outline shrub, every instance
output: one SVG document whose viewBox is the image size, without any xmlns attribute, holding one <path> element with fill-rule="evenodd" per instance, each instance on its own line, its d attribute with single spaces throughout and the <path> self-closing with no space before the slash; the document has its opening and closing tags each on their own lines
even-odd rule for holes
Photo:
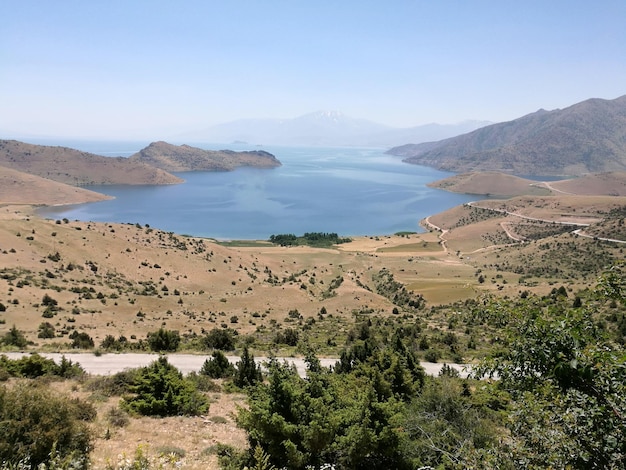
<svg viewBox="0 0 626 470">
<path fill-rule="evenodd" d="M 130 393 L 133 386 L 140 371 L 139 369 L 132 369 L 119 372 L 110 376 L 105 376 L 95 377 L 87 383 L 87 389 L 94 392 L 98 392 L 108 397 L 115 396 L 121 396 Z"/>
<path fill-rule="evenodd" d="M 27 346 L 28 342 L 23 333 L 14 326 L 4 335 L 2 339 L 2 343 L 8 346 L 15 346 L 19 348 L 24 348 Z"/>
<path fill-rule="evenodd" d="M 92 420 L 95 415 L 95 409 L 88 403 L 78 400 L 72 400 L 32 384 L 19 384 L 10 388 L 0 387 L 0 460 L 10 468 L 24 462 L 28 462 L 32 468 L 37 468 L 41 464 L 47 464 L 50 459 L 71 459 L 74 468 L 88 469 L 88 454 L 90 450 L 92 437 L 89 428 L 85 421 Z"/>
<path fill-rule="evenodd" d="M 299 339 L 299 332 L 292 328 L 287 328 L 283 332 L 279 331 L 276 335 L 274 341 L 277 344 L 285 344 L 289 346 L 297 346 Z"/>
<path fill-rule="evenodd" d="M 47 294 L 45 294 L 42 299 L 41 305 L 48 307 L 56 307 L 58 303 L 58 302 Z"/>
<path fill-rule="evenodd" d="M 200 373 L 206 375 L 211 378 L 225 378 L 233 376 L 235 368 L 221 351 L 217 350 L 212 353 L 212 357 L 206 360 L 201 368 Z"/>
<path fill-rule="evenodd" d="M 235 349 L 234 334 L 233 330 L 229 329 L 230 328 L 218 329 L 217 328 L 208 332 L 204 338 L 203 337 L 203 342 L 206 348 L 214 349 L 218 349 L 224 351 L 231 351 Z"/>
<path fill-rule="evenodd" d="M 441 356 L 438 350 L 430 350 L 426 352 L 424 357 L 427 362 L 436 363 L 440 357 Z"/>
<path fill-rule="evenodd" d="M 260 367 L 256 363 L 252 354 L 250 354 L 248 348 L 244 347 L 242 354 L 241 359 L 237 364 L 233 383 L 238 387 L 242 388 L 253 385 L 262 381 L 262 373 Z"/>
<path fill-rule="evenodd" d="M 14 377 L 35 378 L 46 375 L 53 375 L 65 378 L 77 377 L 85 373 L 81 366 L 67 359 L 63 356 L 60 364 L 58 365 L 51 359 L 46 358 L 37 354 L 24 356 L 19 359 L 11 360 L 4 355 L 0 357 L 0 369 L 6 370 L 9 375 Z"/>
<path fill-rule="evenodd" d="M 148 366 L 140 369 L 134 384 L 131 388 L 134 396 L 124 398 L 122 403 L 128 409 L 143 415 L 156 416 L 198 415 L 208 411 L 209 406 L 206 398 L 198 392 L 192 381 L 183 379 L 182 374 L 172 365 L 168 363 L 167 358 L 161 357 Z"/>
<path fill-rule="evenodd" d="M 165 328 L 160 328 L 158 331 L 149 333 L 147 338 L 150 349 L 155 352 L 168 351 L 176 351 L 180 343 L 180 336 L 178 331 L 163 329 Z"/>
<path fill-rule="evenodd" d="M 47 339 L 53 338 L 56 336 L 56 332 L 54 327 L 51 323 L 47 322 L 43 322 L 39 325 L 38 330 L 38 338 Z"/>
<path fill-rule="evenodd" d="M 109 409 L 107 413 L 107 420 L 110 425 L 116 427 L 124 427 L 128 425 L 130 420 L 127 413 L 123 410 L 117 407 Z"/>
<path fill-rule="evenodd" d="M 72 341 L 70 346 L 74 349 L 92 349 L 94 346 L 94 342 L 92 338 L 87 333 L 74 331 L 69 337 Z"/>
<path fill-rule="evenodd" d="M 218 393 L 222 391 L 221 386 L 209 377 L 201 373 L 190 372 L 185 379 L 193 383 L 197 390 L 203 392 L 207 392 Z"/>
</svg>

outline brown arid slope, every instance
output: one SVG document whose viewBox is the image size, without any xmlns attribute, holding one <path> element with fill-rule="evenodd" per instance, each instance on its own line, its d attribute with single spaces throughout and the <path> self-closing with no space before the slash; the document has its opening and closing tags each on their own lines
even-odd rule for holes
<svg viewBox="0 0 626 470">
<path fill-rule="evenodd" d="M 0 206 L 10 204 L 51 205 L 76 204 L 103 200 L 111 198 L 99 193 L 72 186 L 0 166 Z"/>
<path fill-rule="evenodd" d="M 282 165 L 272 154 L 264 151 L 249 151 L 237 152 L 229 150 L 211 151 L 185 145 L 178 146 L 160 141 L 152 143 L 147 147 L 130 157 L 131 161 L 144 163 L 170 172 L 205 171 L 231 171 L 238 167 L 246 166 L 262 168 L 273 168 Z"/>
<path fill-rule="evenodd" d="M 526 286 L 552 278 L 553 282 L 565 282 L 578 287 L 591 285 L 603 271 L 624 258 L 623 252 L 626 247 L 626 231 L 624 227 L 624 213 L 626 209 L 626 197 L 561 195 L 546 197 L 523 196 L 505 200 L 483 200 L 459 206 L 428 218 L 424 224 L 436 230 L 447 249 L 478 269 L 501 276 L 519 275 L 517 282 Z M 527 278 L 535 278 L 529 285 Z"/>
<path fill-rule="evenodd" d="M 604 173 L 586 175 L 578 178 L 542 183 L 547 187 L 557 193 L 577 195 L 595 195 L 618 196 L 626 196 L 626 172 L 608 172 Z"/>
<path fill-rule="evenodd" d="M 538 175 L 575 176 L 593 173 L 626 170 L 626 95 L 613 100 L 590 99 L 561 110 L 546 111 L 541 110 L 515 120 L 484 127 L 467 134 L 433 143 L 401 146 L 391 149 L 389 153 L 405 157 L 407 162 L 455 172 L 483 171 L 494 170 L 520 175 Z"/>
<path fill-rule="evenodd" d="M 190 238 L 136 225 L 43 220 L 34 215 L 28 207 L 6 207 L 0 209 L 0 302 L 8 308 L 1 314 L 0 336 L 14 324 L 41 348 L 67 343 L 67 334 L 75 329 L 87 332 L 98 345 L 107 335 L 146 338 L 146 334 L 163 326 L 188 335 L 199 335 L 214 328 L 230 327 L 241 333 L 271 338 L 282 324 L 302 327 L 309 318 L 318 320 L 309 334 L 313 344 L 330 335 L 339 346 L 355 319 L 355 312 L 375 312 L 384 316 L 391 315 L 394 303 L 377 292 L 371 276 L 385 267 L 401 281 L 416 283 L 416 296 L 421 282 L 430 287 L 445 279 L 453 281 L 447 300 L 476 295 L 471 270 L 458 261 L 441 259 L 446 254 L 440 249 L 432 251 L 437 239 L 433 234 L 389 237 L 364 238 L 336 249 L 288 248 L 262 244 L 250 247 L 228 248 L 209 240 Z M 37 339 L 37 327 L 45 320 L 57 325 L 58 337 L 53 339 Z M 47 294 L 58 301 L 59 310 L 48 320 L 42 316 L 46 309 L 41 300 Z M 321 322 L 317 316 L 323 306 L 332 316 Z M 302 319 L 289 318 L 288 312 L 297 310 Z M 377 250 L 395 246 L 400 247 L 389 253 Z"/>
<path fill-rule="evenodd" d="M 626 196 L 626 172 L 611 172 L 585 175 L 580 177 L 554 181 L 535 181 L 498 172 L 471 172 L 457 175 L 433 182 L 428 184 L 428 186 L 457 193 L 482 195 L 501 198 L 507 198 L 524 195 L 533 196 L 566 195 L 597 196 Z"/>
<path fill-rule="evenodd" d="M 9 168 L 74 186 L 89 185 L 118 184 L 140 185 L 155 184 L 180 184 L 183 180 L 160 169 L 122 157 L 105 157 L 64 147 L 34 145 L 13 140 L 0 140 L 0 165 Z"/>
<path fill-rule="evenodd" d="M 535 195 L 542 196 L 549 195 L 553 192 L 545 187 L 538 187 L 535 181 L 530 180 L 498 172 L 471 172 L 457 175 L 430 183 L 427 186 L 445 190 L 452 192 L 466 194 L 472 194 L 503 198 L 524 195 Z"/>
</svg>

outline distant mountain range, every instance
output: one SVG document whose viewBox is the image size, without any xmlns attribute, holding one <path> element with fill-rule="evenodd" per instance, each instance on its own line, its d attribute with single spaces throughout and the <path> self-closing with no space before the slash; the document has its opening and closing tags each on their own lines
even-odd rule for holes
<svg viewBox="0 0 626 470">
<path fill-rule="evenodd" d="M 467 121 L 452 125 L 430 124 L 408 128 L 395 128 L 367 120 L 351 118 L 339 112 L 320 111 L 291 119 L 244 119 L 216 125 L 200 130 L 179 135 L 174 139 L 192 142 L 200 142 L 245 143 L 253 145 L 331 146 L 379 147 L 386 148 L 410 142 L 417 143 L 442 139 L 468 132 L 488 124 L 486 121 Z"/>
<path fill-rule="evenodd" d="M 406 162 L 428 166 L 455 172 L 480 171 L 500 171 L 520 175 L 541 175 L 574 176 L 592 173 L 626 170 L 626 95 L 613 100 L 590 99 L 561 110 L 547 111 L 543 109 L 512 121 L 490 125 L 459 136 L 438 141 L 419 144 L 410 144 L 393 148 L 387 153 L 405 157 Z"/>
</svg>

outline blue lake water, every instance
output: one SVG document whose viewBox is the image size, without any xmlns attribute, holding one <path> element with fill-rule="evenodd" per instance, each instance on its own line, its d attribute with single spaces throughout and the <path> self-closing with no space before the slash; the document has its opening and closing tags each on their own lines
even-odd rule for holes
<svg viewBox="0 0 626 470">
<path fill-rule="evenodd" d="M 427 183 L 451 175 L 425 167 L 407 164 L 379 149 L 262 147 L 279 158 L 284 166 L 270 170 L 243 168 L 230 172 L 176 173 L 186 181 L 179 185 L 157 186 L 91 186 L 87 188 L 116 197 L 112 200 L 79 205 L 47 208 L 40 211 L 43 216 L 58 219 L 149 224 L 152 227 L 183 234 L 224 239 L 266 239 L 273 233 L 335 232 L 342 236 L 391 234 L 400 231 L 420 231 L 419 221 L 423 218 L 471 200 L 471 196 L 455 194 L 426 187 Z M 148 143 L 66 142 L 57 144 L 101 154 L 128 156 Z M 236 150 L 251 148 L 231 145 L 191 144 L 199 147 L 211 149 L 230 148 Z"/>
</svg>

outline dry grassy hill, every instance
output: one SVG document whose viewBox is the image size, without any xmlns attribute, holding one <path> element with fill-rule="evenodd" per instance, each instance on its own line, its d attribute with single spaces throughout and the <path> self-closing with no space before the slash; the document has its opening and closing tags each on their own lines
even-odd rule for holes
<svg viewBox="0 0 626 470">
<path fill-rule="evenodd" d="M 74 204 L 104 200 L 110 198 L 105 195 L 54 181 L 0 166 L 0 205 L 11 204 L 49 205 L 68 204 Z"/>
<path fill-rule="evenodd" d="M 549 183 L 550 188 L 555 191 L 562 193 L 580 195 L 626 196 L 626 172 L 608 172 L 603 173 L 587 175 L 577 178 L 558 181 Z"/>
<path fill-rule="evenodd" d="M 430 183 L 429 182 L 428 186 L 457 193 L 482 195 L 500 197 L 504 198 L 528 194 L 541 196 L 550 195 L 551 191 L 547 188 L 537 186 L 535 181 L 530 180 L 498 172 L 471 172 L 457 175 Z"/>
<path fill-rule="evenodd" d="M 600 196 L 626 196 L 626 172 L 611 172 L 585 175 L 577 178 L 573 178 L 556 181 L 546 181 L 540 182 L 498 172 L 471 172 L 452 176 L 444 179 L 429 183 L 428 186 L 457 193 L 483 195 L 492 197 L 507 198 L 524 195 L 535 196 L 564 195 Z"/>
<path fill-rule="evenodd" d="M 162 170 L 145 164 L 120 157 L 113 158 L 101 156 L 63 147 L 35 145 L 12 140 L 0 140 L 0 166 L 35 175 L 59 182 L 75 186 L 88 185 L 113 184 L 180 184 L 183 180 Z"/>
<path fill-rule="evenodd" d="M 185 237 L 138 225 L 110 224 L 43 220 L 33 215 L 27 207 L 6 207 L 0 213 L 0 302 L 8 308 L 1 314 L 0 335 L 15 325 L 41 347 L 66 344 L 68 334 L 75 330 L 86 331 L 98 345 L 107 335 L 142 338 L 163 326 L 193 336 L 215 328 L 229 327 L 244 335 L 254 335 L 260 342 L 269 341 L 279 329 L 293 326 L 310 330 L 311 341 L 326 347 L 328 339 L 340 346 L 358 314 L 392 315 L 395 303 L 377 292 L 373 277 L 385 267 L 403 283 L 412 283 L 417 297 L 422 287 L 433 293 L 432 302 L 447 302 L 476 295 L 471 267 L 451 258 L 438 246 L 435 234 L 364 238 L 336 249 L 286 248 L 262 243 L 249 247 L 226 247 L 209 240 Z M 54 339 L 37 339 L 38 326 L 46 321 L 54 324 L 59 337 Z M 42 300 L 46 294 L 58 301 L 58 310 L 48 319 Z M 318 315 L 323 306 L 329 314 L 322 322 Z"/>
</svg>

